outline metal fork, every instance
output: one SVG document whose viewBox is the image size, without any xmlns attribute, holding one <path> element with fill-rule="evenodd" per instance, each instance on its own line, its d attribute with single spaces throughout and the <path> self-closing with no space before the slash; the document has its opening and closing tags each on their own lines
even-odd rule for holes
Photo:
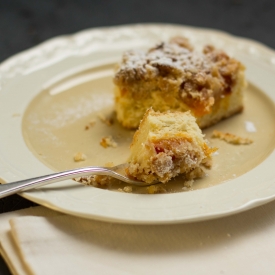
<svg viewBox="0 0 275 275">
<path fill-rule="evenodd" d="M 47 175 L 19 181 L 4 184 L 0 184 L 0 198 L 6 197 L 19 192 L 28 190 L 52 183 L 74 178 L 87 176 L 94 175 L 104 175 L 112 177 L 118 179 L 131 185 L 140 186 L 148 186 L 152 184 L 131 179 L 125 174 L 125 169 L 127 166 L 127 164 L 123 164 L 112 167 L 102 167 L 92 166 L 74 169 L 61 172 L 54 173 Z"/>
</svg>

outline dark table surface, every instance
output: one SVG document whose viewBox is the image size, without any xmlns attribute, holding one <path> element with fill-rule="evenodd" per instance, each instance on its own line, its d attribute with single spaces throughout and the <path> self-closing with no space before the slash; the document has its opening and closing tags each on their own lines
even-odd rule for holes
<svg viewBox="0 0 275 275">
<path fill-rule="evenodd" d="M 0 0 L 0 62 L 19 52 L 34 46 L 50 38 L 60 35 L 73 33 L 84 29 L 105 26 L 139 23 L 172 23 L 223 30 L 232 34 L 256 40 L 265 44 L 271 48 L 275 48 L 275 0 L 165 0 L 97 0 Z M 0 213 L 21 209 L 36 205 L 16 195 L 0 200 Z M 0 260 L 0 274 L 10 274 L 3 261 Z"/>
</svg>

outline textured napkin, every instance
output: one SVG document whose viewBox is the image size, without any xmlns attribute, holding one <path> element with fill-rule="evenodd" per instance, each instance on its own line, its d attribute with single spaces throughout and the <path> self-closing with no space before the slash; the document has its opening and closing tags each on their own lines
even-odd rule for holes
<svg viewBox="0 0 275 275">
<path fill-rule="evenodd" d="M 42 207 L 37 207 L 6 214 L 0 216 L 0 237 L 2 254 L 6 260 L 14 274 L 33 274 L 37 275 L 72 274 L 159 274 L 251 274 L 275 274 L 275 201 L 264 206 L 236 215 L 210 221 L 173 225 L 128 225 L 94 221 L 61 214 Z"/>
</svg>

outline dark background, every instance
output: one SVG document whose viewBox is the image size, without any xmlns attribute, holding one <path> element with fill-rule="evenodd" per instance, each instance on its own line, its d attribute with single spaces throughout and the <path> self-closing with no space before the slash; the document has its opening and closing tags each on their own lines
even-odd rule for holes
<svg viewBox="0 0 275 275">
<path fill-rule="evenodd" d="M 256 40 L 265 44 L 271 48 L 275 48 L 275 0 L 169 0 L 131 0 L 57 0 L 0 0 L 0 62 L 16 53 L 34 46 L 50 38 L 60 35 L 73 33 L 88 28 L 137 23 L 174 23 L 222 30 L 232 34 Z M 0 200 L 0 213 L 6 212 L 35 205 L 35 204 L 16 195 Z M 10 274 L 4 264 L 0 260 L 0 274 Z"/>
<path fill-rule="evenodd" d="M 247 37 L 260 41 L 269 46 L 275 48 L 275 37 L 274 33 L 275 15 L 275 0 L 169 0 L 171 1 L 160 0 L 82 0 L 0 0 L 0 61 L 16 53 L 33 46 L 52 37 L 63 34 L 70 34 L 86 28 L 134 23 L 149 22 L 162 22 L 182 24 L 223 30 L 235 35 Z"/>
</svg>

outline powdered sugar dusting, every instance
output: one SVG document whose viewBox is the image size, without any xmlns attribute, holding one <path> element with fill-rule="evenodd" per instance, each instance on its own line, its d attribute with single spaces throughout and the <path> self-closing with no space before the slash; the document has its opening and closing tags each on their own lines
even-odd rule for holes
<svg viewBox="0 0 275 275">
<path fill-rule="evenodd" d="M 182 47 L 175 43 L 161 43 L 161 44 L 152 49 L 147 52 L 138 50 L 134 50 L 124 53 L 123 57 L 123 61 L 120 68 L 121 71 L 130 71 L 134 69 L 144 73 L 149 70 L 157 72 L 156 68 L 163 67 L 169 67 L 181 71 L 196 71 L 199 69 L 208 69 L 210 65 L 210 59 L 208 59 L 206 55 L 201 52 L 191 50 L 187 48 Z"/>
<path fill-rule="evenodd" d="M 245 127 L 247 132 L 256 132 L 257 130 L 253 122 L 249 121 L 245 121 Z"/>
</svg>

